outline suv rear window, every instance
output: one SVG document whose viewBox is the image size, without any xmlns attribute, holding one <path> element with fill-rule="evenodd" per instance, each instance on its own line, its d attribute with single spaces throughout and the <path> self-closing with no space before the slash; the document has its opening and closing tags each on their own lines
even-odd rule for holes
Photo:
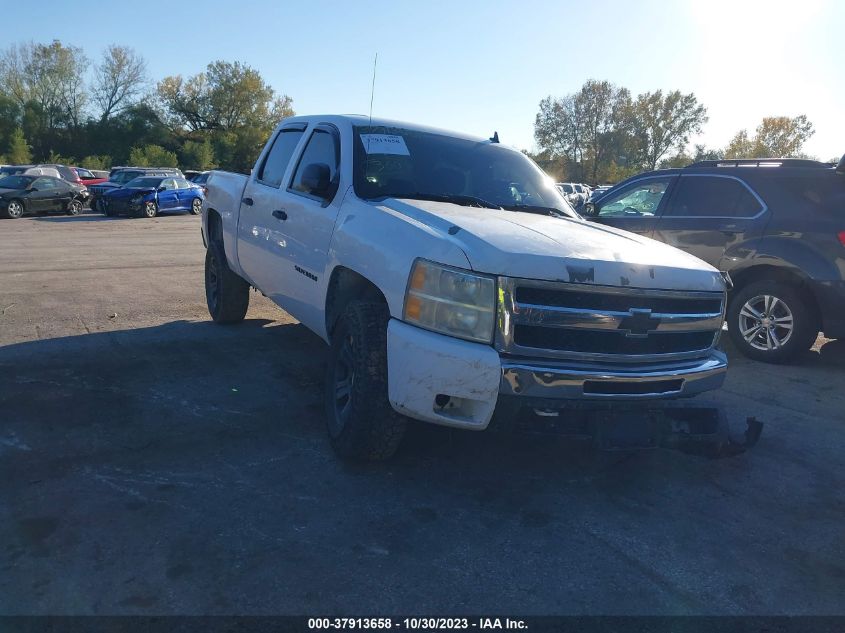
<svg viewBox="0 0 845 633">
<path fill-rule="evenodd" d="M 672 217 L 711 217 L 750 218 L 764 210 L 762 204 L 742 182 L 733 178 L 713 176 L 685 176 L 680 178 L 675 192 L 663 216 Z"/>
<path fill-rule="evenodd" d="M 845 214 L 845 178 L 837 174 L 832 175 L 828 173 L 814 177 L 784 177 L 777 180 L 777 184 L 801 206 L 808 207 L 812 210 L 823 210 Z"/>
</svg>

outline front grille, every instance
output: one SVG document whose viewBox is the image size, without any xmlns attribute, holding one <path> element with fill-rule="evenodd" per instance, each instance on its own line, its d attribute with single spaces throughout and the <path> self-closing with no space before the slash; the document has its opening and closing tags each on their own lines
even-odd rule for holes
<svg viewBox="0 0 845 633">
<path fill-rule="evenodd" d="M 556 328 L 537 326 L 515 325 L 514 340 L 517 345 L 524 347 L 583 353 L 612 354 L 676 354 L 696 350 L 708 349 L 712 344 L 714 336 L 713 331 L 693 332 L 663 333 L 655 332 L 639 338 L 626 336 L 625 332 L 618 330 L 588 330 L 581 328 Z"/>
<path fill-rule="evenodd" d="M 576 359 L 603 362 L 635 362 L 671 360 L 704 356 L 713 347 L 723 323 L 725 294 L 721 292 L 695 292 L 655 290 L 504 278 L 499 278 L 500 289 L 497 346 L 502 354 L 523 358 Z"/>
<path fill-rule="evenodd" d="M 654 312 L 667 313 L 709 313 L 720 312 L 722 307 L 722 296 L 708 297 L 647 296 L 632 294 L 608 294 L 579 291 L 575 289 L 564 290 L 533 287 L 517 287 L 515 299 L 517 303 L 544 306 L 583 308 L 594 310 L 627 311 L 632 308 L 650 309 Z"/>
</svg>

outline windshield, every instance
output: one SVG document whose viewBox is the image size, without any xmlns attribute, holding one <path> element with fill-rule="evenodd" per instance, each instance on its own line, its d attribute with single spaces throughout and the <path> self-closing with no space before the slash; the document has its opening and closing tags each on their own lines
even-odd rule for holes
<svg viewBox="0 0 845 633">
<path fill-rule="evenodd" d="M 111 179 L 111 182 L 119 184 L 123 184 L 127 183 L 132 180 L 138 178 L 142 172 L 132 171 L 124 171 L 116 173 Z"/>
<path fill-rule="evenodd" d="M 21 176 L 7 176 L 0 179 L 0 188 L 7 189 L 25 189 L 34 181 L 35 177 Z"/>
<path fill-rule="evenodd" d="M 466 206 L 495 208 L 542 213 L 556 212 L 571 217 L 577 215 L 554 187 L 553 182 L 525 155 L 497 144 L 454 137 L 435 133 L 403 128 L 356 126 L 354 130 L 354 186 L 357 197 L 371 201 L 392 197 L 442 200 Z"/>
<path fill-rule="evenodd" d="M 190 181 L 197 184 L 204 184 L 208 181 L 209 173 L 202 173 L 197 175 Z"/>
<path fill-rule="evenodd" d="M 124 184 L 126 188 L 157 188 L 164 178 L 159 177 L 138 177 Z"/>
</svg>

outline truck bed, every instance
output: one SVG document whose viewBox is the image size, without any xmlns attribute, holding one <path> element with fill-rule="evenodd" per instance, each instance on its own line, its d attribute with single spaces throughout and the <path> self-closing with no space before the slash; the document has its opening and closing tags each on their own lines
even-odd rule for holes
<svg viewBox="0 0 845 633">
<path fill-rule="evenodd" d="M 234 172 L 215 170 L 210 174 L 206 184 L 208 190 L 206 198 L 206 207 L 215 209 L 222 214 L 238 212 L 243 191 L 250 176 Z"/>
</svg>

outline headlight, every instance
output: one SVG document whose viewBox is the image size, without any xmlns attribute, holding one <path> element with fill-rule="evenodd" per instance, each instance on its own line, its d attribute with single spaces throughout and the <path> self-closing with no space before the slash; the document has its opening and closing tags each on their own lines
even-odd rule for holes
<svg viewBox="0 0 845 633">
<path fill-rule="evenodd" d="M 495 284 L 492 278 L 418 259 L 412 268 L 404 305 L 404 321 L 437 332 L 465 339 L 487 343 L 491 342 L 495 317 Z"/>
</svg>

